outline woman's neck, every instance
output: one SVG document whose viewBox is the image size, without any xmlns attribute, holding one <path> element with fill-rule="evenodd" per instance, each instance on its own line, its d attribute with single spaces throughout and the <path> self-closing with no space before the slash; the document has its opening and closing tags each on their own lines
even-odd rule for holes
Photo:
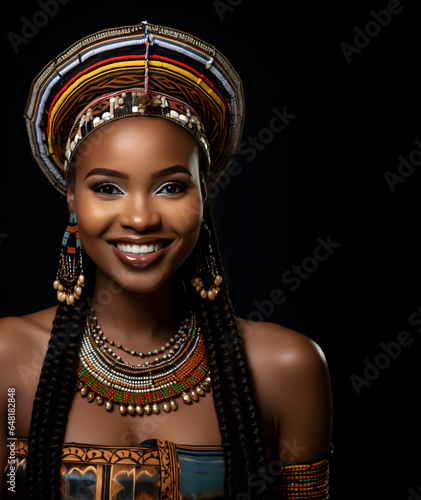
<svg viewBox="0 0 421 500">
<path fill-rule="evenodd" d="M 136 350 L 136 344 L 140 343 L 154 344 L 166 341 L 176 332 L 181 320 L 187 313 L 187 307 L 180 304 L 180 296 L 184 296 L 178 289 L 179 284 L 172 277 L 162 287 L 155 291 L 147 294 L 137 294 L 121 288 L 117 283 L 113 283 L 98 270 L 93 295 L 93 305 L 99 324 L 107 337 L 120 343 L 128 343 Z"/>
</svg>

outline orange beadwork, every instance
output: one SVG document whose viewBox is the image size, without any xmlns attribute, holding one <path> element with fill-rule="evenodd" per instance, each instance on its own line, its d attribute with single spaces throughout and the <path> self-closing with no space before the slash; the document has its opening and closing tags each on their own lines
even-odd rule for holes
<svg viewBox="0 0 421 500">
<path fill-rule="evenodd" d="M 329 459 L 327 458 L 319 461 L 305 464 L 300 464 L 282 463 L 282 471 L 275 485 L 276 494 L 281 498 L 287 500 L 325 500 L 329 499 Z"/>
</svg>

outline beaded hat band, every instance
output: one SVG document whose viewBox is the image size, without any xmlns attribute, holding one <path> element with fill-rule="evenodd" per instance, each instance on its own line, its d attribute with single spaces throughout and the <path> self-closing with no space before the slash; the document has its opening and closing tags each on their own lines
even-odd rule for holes
<svg viewBox="0 0 421 500">
<path fill-rule="evenodd" d="M 145 94 L 143 89 L 127 89 L 96 100 L 81 111 L 75 121 L 66 144 L 65 159 L 63 166 L 64 172 L 66 172 L 76 150 L 84 139 L 93 131 L 114 120 L 130 116 L 144 116 L 164 118 L 174 122 L 190 132 L 203 149 L 207 162 L 208 170 L 210 166 L 210 147 L 205 135 L 204 128 L 199 117 L 192 108 L 183 102 L 162 94 L 151 93 Z"/>
<path fill-rule="evenodd" d="M 64 194 L 66 190 L 65 171 L 80 139 L 87 137 L 98 125 L 103 126 L 111 115 L 120 118 L 135 115 L 155 116 L 171 120 L 194 135 L 210 160 L 212 176 L 214 182 L 234 157 L 240 146 L 244 115 L 244 104 L 241 80 L 228 60 L 213 46 L 185 32 L 144 22 L 139 24 L 100 31 L 76 42 L 43 68 L 32 84 L 25 110 L 25 118 L 33 156 L 47 177 L 57 190 Z M 209 175 L 209 163 L 205 175 Z"/>
</svg>

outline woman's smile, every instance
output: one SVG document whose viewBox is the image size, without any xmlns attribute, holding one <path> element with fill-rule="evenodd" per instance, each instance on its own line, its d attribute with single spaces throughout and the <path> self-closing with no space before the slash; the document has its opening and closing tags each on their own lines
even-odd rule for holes
<svg viewBox="0 0 421 500">
<path fill-rule="evenodd" d="M 174 240 L 150 238 L 144 238 L 139 240 L 126 238 L 115 241 L 109 242 L 110 247 L 114 253 L 124 264 L 135 267 L 142 268 L 146 267 L 154 263 L 167 253 Z"/>
</svg>

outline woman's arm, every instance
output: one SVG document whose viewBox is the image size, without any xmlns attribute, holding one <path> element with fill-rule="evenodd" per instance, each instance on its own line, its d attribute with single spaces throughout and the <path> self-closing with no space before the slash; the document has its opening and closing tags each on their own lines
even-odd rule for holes
<svg viewBox="0 0 421 500">
<path fill-rule="evenodd" d="M 325 356 L 317 344 L 304 335 L 272 323 L 263 323 L 239 320 L 240 327 L 245 337 L 245 344 L 263 424 L 266 441 L 271 444 L 272 451 L 266 476 L 267 487 L 273 487 L 276 483 L 281 498 L 307 498 L 306 496 L 288 496 L 289 481 L 296 483 L 300 480 L 315 491 L 322 490 L 320 477 L 327 481 L 328 462 L 320 462 L 328 457 L 331 445 L 332 417 L 332 397 L 329 373 Z M 295 464 L 313 464 L 306 468 Z M 326 498 L 322 492 L 320 496 L 310 498 Z M 319 477 L 317 481 L 312 483 L 312 479 Z"/>
</svg>

